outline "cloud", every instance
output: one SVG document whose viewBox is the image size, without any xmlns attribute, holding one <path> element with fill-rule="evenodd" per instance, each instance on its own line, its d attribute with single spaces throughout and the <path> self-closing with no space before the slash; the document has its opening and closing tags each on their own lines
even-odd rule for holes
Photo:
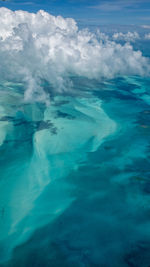
<svg viewBox="0 0 150 267">
<path fill-rule="evenodd" d="M 103 34 L 95 34 L 86 29 L 78 30 L 76 23 L 73 19 L 53 16 L 48 13 L 41 10 L 36 14 L 23 11 L 14 11 L 4 8 L 0 8 L 0 61 L 4 63 L 0 65 L 0 77 L 7 80 L 16 80 L 25 84 L 26 89 L 24 94 L 26 100 L 48 101 L 49 97 L 49 93 L 44 91 L 43 80 L 58 93 L 62 93 L 66 91 L 72 90 L 72 76 L 82 76 L 91 79 L 109 79 L 121 75 L 149 75 L 150 71 L 149 62 L 147 58 L 143 57 L 141 51 L 134 51 L 131 45 L 127 43 L 123 46 L 107 39 Z"/>
<path fill-rule="evenodd" d="M 101 1 L 100 4 L 92 6 L 90 6 L 90 8 L 94 8 L 98 10 L 100 10 L 106 12 L 113 12 L 123 10 L 127 10 L 131 9 L 133 11 L 140 8 L 140 12 L 142 10 L 148 10 L 143 8 L 144 4 L 150 3 L 149 2 L 149 0 L 129 0 L 124 1 L 118 0 L 114 0 L 116 1 Z"/>
<path fill-rule="evenodd" d="M 115 40 L 122 40 L 128 42 L 134 42 L 139 39 L 140 39 L 140 37 L 138 33 L 136 32 L 130 32 L 124 33 L 121 32 L 113 34 L 112 38 Z"/>
<path fill-rule="evenodd" d="M 150 29 L 150 25 L 141 25 L 142 28 L 146 29 Z"/>
<path fill-rule="evenodd" d="M 121 5 L 116 4 L 108 2 L 94 6 L 90 7 L 93 8 L 103 11 L 108 12 L 114 11 L 118 11 L 122 9 L 124 6 L 125 8 L 125 6 L 121 4 Z"/>
<path fill-rule="evenodd" d="M 146 34 L 145 34 L 144 38 L 147 40 L 150 40 L 150 33 Z"/>
</svg>

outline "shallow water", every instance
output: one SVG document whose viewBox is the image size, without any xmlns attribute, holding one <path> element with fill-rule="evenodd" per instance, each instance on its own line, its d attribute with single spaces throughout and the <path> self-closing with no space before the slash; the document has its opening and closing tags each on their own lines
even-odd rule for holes
<svg viewBox="0 0 150 267">
<path fill-rule="evenodd" d="M 1 266 L 25 267 L 36 266 L 113 266 L 118 267 L 123 266 L 148 267 L 150 263 L 150 214 L 149 210 L 150 196 L 150 148 L 149 144 L 150 138 L 150 98 L 149 94 L 150 78 L 130 77 L 126 76 L 103 83 L 92 82 L 87 81 L 91 93 L 86 92 L 86 83 L 76 79 L 75 85 L 83 87 L 86 95 L 54 97 L 49 107 L 39 103 L 29 104 L 22 102 L 22 96 L 19 89 L 22 84 L 16 84 L 1 82 L 1 100 L 0 107 L 1 111 L 0 126 L 0 166 L 1 170 L 0 183 L 0 199 L 1 207 L 0 230 L 0 252 Z"/>
</svg>

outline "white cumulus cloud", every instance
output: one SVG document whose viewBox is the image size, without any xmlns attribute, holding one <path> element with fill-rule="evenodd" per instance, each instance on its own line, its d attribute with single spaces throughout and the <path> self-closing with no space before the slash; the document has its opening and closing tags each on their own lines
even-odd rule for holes
<svg viewBox="0 0 150 267">
<path fill-rule="evenodd" d="M 134 51 L 131 45 L 127 43 L 123 46 L 107 39 L 101 34 L 95 34 L 86 29 L 78 30 L 77 24 L 73 19 L 53 16 L 48 13 L 41 10 L 35 14 L 22 11 L 14 11 L 4 8 L 0 8 L 0 76 L 5 79 L 22 81 L 26 84 L 25 99 L 29 100 L 35 98 L 38 100 L 47 101 L 48 95 L 44 92 L 42 83 L 45 81 L 54 88 L 55 92 L 61 92 L 70 90 L 71 86 L 71 76 L 83 76 L 92 79 L 106 79 L 113 78 L 119 75 L 149 75 L 150 71 L 149 62 L 147 58 L 143 57 L 141 51 Z M 129 32 L 129 38 L 139 38 L 135 32 L 132 37 Z"/>
</svg>

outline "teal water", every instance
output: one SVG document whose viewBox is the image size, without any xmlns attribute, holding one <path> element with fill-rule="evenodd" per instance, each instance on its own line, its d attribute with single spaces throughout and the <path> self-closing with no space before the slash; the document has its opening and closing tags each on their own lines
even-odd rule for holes
<svg viewBox="0 0 150 267">
<path fill-rule="evenodd" d="M 60 96 L 54 96 L 49 105 L 38 103 L 23 103 L 21 84 L 2 81 L 0 85 L 0 167 L 1 171 L 0 184 L 0 266 L 26 267 L 35 266 L 49 267 L 56 266 L 108 266 L 123 267 L 127 266 L 144 267 L 150 266 L 150 214 L 149 210 L 150 196 L 150 103 L 150 78 L 134 76 L 129 77 L 125 76 L 102 83 L 87 80 L 75 79 L 74 86 L 81 87 L 84 94 Z"/>
</svg>

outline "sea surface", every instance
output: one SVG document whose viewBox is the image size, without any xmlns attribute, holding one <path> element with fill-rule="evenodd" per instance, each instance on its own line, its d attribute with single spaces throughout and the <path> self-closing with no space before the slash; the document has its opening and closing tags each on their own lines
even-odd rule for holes
<svg viewBox="0 0 150 267">
<path fill-rule="evenodd" d="M 144 267 L 150 266 L 150 134 L 150 78 L 134 76 L 128 77 L 124 76 L 101 83 L 78 78 L 74 79 L 74 85 L 84 89 L 84 94 L 79 95 L 54 96 L 49 106 L 39 103 L 21 103 L 20 84 L 1 81 L 0 88 L 0 107 L 1 111 L 0 124 L 0 167 L 1 171 L 0 186 L 0 201 L 1 205 L 0 218 L 0 252 L 1 266 L 25 267 L 36 266 L 44 267 L 61 266 L 108 266 L 123 267 L 127 266 Z M 86 86 L 91 87 L 90 93 Z"/>
</svg>

